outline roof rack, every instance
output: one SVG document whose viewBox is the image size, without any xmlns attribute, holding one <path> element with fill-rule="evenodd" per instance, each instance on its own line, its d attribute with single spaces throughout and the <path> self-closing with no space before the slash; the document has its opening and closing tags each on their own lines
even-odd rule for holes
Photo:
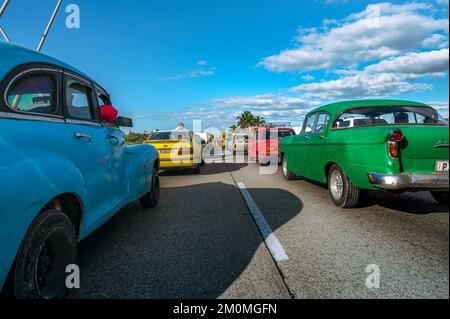
<svg viewBox="0 0 450 319">
<path fill-rule="evenodd" d="M 258 126 L 258 127 L 263 128 L 291 128 L 291 122 L 267 122 L 269 123 L 264 123 Z"/>
<path fill-rule="evenodd" d="M 49 32 L 52 26 L 56 16 L 61 6 L 62 2 L 62 0 L 58 0 L 58 2 L 49 21 L 42 37 L 36 50 L 36 51 L 40 52 L 41 51 L 46 40 Z M 11 1 L 12 0 L 5 0 L 3 4 L 0 8 L 0 20 L 3 15 Z M 6 41 L 10 43 L 11 41 L 7 34 L 5 30 L 0 26 L 0 32 Z"/>
</svg>

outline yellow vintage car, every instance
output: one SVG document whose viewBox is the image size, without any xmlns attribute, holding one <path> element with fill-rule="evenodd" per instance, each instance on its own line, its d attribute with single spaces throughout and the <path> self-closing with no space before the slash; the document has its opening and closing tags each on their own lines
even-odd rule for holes
<svg viewBox="0 0 450 319">
<path fill-rule="evenodd" d="M 158 151 L 160 158 L 160 168 L 165 171 L 169 170 L 188 169 L 193 169 L 195 174 L 200 174 L 203 161 L 202 158 L 203 146 L 203 142 L 199 136 L 193 132 L 188 130 L 176 131 L 157 131 L 152 133 L 144 143 L 154 146 Z"/>
</svg>

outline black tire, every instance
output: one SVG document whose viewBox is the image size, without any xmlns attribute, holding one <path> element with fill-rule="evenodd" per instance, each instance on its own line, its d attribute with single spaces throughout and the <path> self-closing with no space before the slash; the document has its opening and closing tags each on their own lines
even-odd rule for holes
<svg viewBox="0 0 450 319">
<path fill-rule="evenodd" d="M 74 228 L 69 218 L 62 212 L 55 210 L 47 210 L 37 217 L 30 227 L 23 241 L 14 265 L 11 271 L 11 276 L 8 282 L 10 286 L 7 290 L 11 295 L 10 297 L 18 299 L 63 299 L 67 297 L 68 291 L 66 284 L 66 279 L 68 275 L 66 269 L 68 265 L 77 264 L 77 239 Z"/>
<path fill-rule="evenodd" d="M 283 176 L 285 179 L 289 181 L 294 180 L 297 178 L 297 175 L 293 173 L 289 170 L 288 161 L 287 157 L 284 155 L 283 154 L 281 161 L 282 170 Z"/>
<path fill-rule="evenodd" d="M 433 197 L 440 205 L 444 206 L 448 206 L 449 204 L 449 192 L 439 192 L 433 191 L 431 193 Z"/>
<path fill-rule="evenodd" d="M 193 170 L 194 174 L 201 174 L 201 169 L 202 167 L 201 163 L 197 165 Z"/>
<path fill-rule="evenodd" d="M 156 207 L 158 205 L 160 197 L 160 183 L 159 174 L 158 170 L 154 169 L 153 168 L 152 181 L 151 190 L 144 196 L 140 199 L 140 202 L 143 207 L 143 208 L 147 209 Z"/>
<path fill-rule="evenodd" d="M 333 202 L 337 207 L 344 208 L 353 208 L 357 206 L 359 202 L 361 192 L 359 188 L 353 185 L 353 184 L 349 178 L 341 168 L 337 165 L 333 165 L 330 170 L 328 177 L 328 186 L 331 198 Z M 339 176 L 338 178 L 341 182 L 336 182 L 335 177 Z"/>
</svg>

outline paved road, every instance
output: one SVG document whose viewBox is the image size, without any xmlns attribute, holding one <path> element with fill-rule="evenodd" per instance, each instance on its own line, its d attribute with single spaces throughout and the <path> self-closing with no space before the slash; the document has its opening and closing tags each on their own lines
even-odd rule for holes
<svg viewBox="0 0 450 319">
<path fill-rule="evenodd" d="M 325 187 L 302 180 L 286 182 L 279 171 L 276 175 L 262 175 L 257 164 L 211 164 L 206 167 L 201 175 L 193 175 L 189 172 L 163 174 L 160 207 L 150 210 L 142 210 L 138 204 L 130 205 L 80 245 L 80 265 L 82 277 L 82 289 L 72 294 L 73 298 L 321 298 L 449 298 L 449 232 L 448 207 L 439 207 L 427 193 L 397 195 L 376 193 L 367 195 L 362 206 L 353 210 L 341 210 L 332 206 Z M 236 184 L 243 183 L 286 252 L 288 261 L 277 262 L 273 259 Z M 367 289 L 365 268 L 371 264 L 379 265 L 381 277 L 380 289 Z"/>
</svg>

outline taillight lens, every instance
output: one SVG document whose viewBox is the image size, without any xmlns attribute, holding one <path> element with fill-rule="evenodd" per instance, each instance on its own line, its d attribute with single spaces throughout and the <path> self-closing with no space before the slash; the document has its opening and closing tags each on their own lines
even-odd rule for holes
<svg viewBox="0 0 450 319">
<path fill-rule="evenodd" d="M 404 139 L 404 135 L 402 131 L 400 130 L 394 130 L 396 131 L 392 131 L 389 135 L 389 140 L 393 142 L 400 142 Z"/>
<path fill-rule="evenodd" d="M 395 142 L 389 142 L 388 149 L 389 147 L 389 156 L 392 158 L 397 159 L 399 156 L 399 148 L 397 143 Z"/>
</svg>

